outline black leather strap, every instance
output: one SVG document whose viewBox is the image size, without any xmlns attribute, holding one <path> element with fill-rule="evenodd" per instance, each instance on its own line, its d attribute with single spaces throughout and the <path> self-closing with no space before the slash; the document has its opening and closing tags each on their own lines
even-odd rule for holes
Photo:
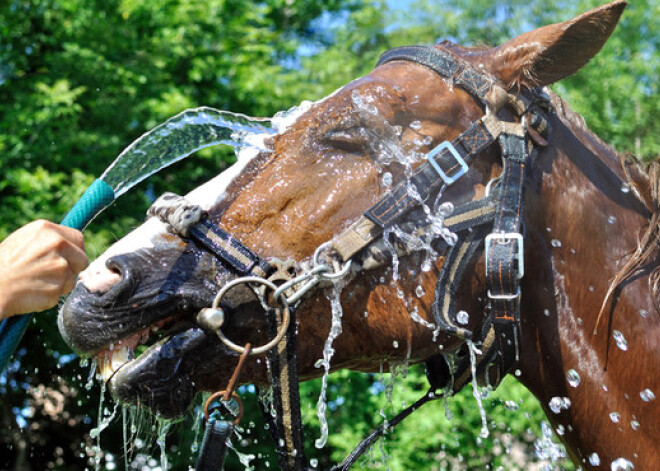
<svg viewBox="0 0 660 471">
<path fill-rule="evenodd" d="M 454 84 L 459 85 L 480 100 L 483 106 L 488 105 L 485 97 L 493 82 L 492 76 L 481 73 L 465 62 L 440 49 L 428 46 L 405 46 L 389 50 L 382 55 L 377 65 L 396 60 L 403 60 L 415 62 L 430 68 L 445 78 L 452 79 Z"/>
<path fill-rule="evenodd" d="M 466 172 L 448 146 L 433 157 L 435 165 L 428 160 L 418 167 L 410 178 L 402 181 L 377 203 L 365 212 L 365 216 L 382 229 L 392 225 L 413 207 L 426 200 L 444 184 L 447 183 L 443 175 L 451 179 Z M 481 119 L 474 122 L 470 127 L 451 143 L 463 161 L 467 164 L 478 154 L 497 140 L 488 130 Z M 436 169 L 436 165 L 441 169 L 442 174 Z M 413 195 L 416 190 L 417 195 Z"/>
</svg>

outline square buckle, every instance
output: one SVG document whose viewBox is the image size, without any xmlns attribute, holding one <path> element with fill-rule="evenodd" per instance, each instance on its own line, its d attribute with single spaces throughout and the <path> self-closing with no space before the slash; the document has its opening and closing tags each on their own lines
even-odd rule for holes
<svg viewBox="0 0 660 471">
<path fill-rule="evenodd" d="M 506 242 L 514 239 L 517 241 L 518 245 L 517 251 L 514 257 L 518 263 L 518 273 L 517 278 L 520 279 L 524 276 L 524 255 L 523 238 L 521 234 L 513 232 L 514 233 L 492 233 L 487 236 L 485 240 L 485 249 L 486 265 L 489 259 L 491 244 L 492 246 L 493 241 L 497 241 Z M 510 295 L 502 295 L 506 297 Z M 513 295 L 511 296 L 515 297 L 518 295 Z"/>
<path fill-rule="evenodd" d="M 452 184 L 469 170 L 468 165 L 455 148 L 452 143 L 448 141 L 444 141 L 433 149 L 427 154 L 427 159 L 445 183 L 447 186 Z M 460 168 L 453 176 L 448 176 L 442 169 L 435 159 L 435 156 L 445 149 L 448 150 L 459 164 Z"/>
</svg>

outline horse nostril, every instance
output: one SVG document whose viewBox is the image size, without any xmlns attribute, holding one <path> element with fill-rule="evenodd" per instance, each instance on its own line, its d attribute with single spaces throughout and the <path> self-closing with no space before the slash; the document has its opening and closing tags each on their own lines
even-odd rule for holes
<svg viewBox="0 0 660 471">
<path fill-rule="evenodd" d="M 112 296 L 115 300 L 121 297 L 130 296 L 134 292 L 138 282 L 137 273 L 132 265 L 128 256 L 123 255 L 115 256 L 108 259 L 105 264 L 109 277 L 115 280 L 114 284 L 107 290 L 106 294 Z"/>
</svg>

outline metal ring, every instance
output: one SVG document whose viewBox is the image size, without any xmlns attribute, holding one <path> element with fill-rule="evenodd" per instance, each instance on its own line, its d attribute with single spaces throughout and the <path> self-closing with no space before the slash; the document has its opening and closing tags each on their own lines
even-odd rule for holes
<svg viewBox="0 0 660 471">
<path fill-rule="evenodd" d="M 321 278 L 330 280 L 342 278 L 344 276 L 348 273 L 350 269 L 353 261 L 349 259 L 340 270 L 329 274 L 325 273 L 321 273 L 320 276 Z M 313 264 L 315 267 L 322 266 L 326 266 L 330 269 L 330 266 L 326 264 L 321 264 L 320 260 L 320 256 L 322 252 L 332 246 L 332 241 L 327 241 L 319 246 L 316 250 L 313 256 Z"/>
<path fill-rule="evenodd" d="M 224 396 L 225 392 L 223 389 L 223 391 L 219 391 L 211 395 L 206 401 L 204 407 L 204 423 L 208 422 L 209 416 L 209 408 L 213 401 L 219 397 Z M 231 396 L 237 403 L 239 406 L 239 412 L 234 421 L 234 425 L 238 425 L 244 414 L 244 407 L 241 399 L 236 392 L 232 392 Z M 224 401 L 220 400 L 223 402 L 227 402 L 229 401 Z"/>
<path fill-rule="evenodd" d="M 273 348 L 284 336 L 289 326 L 290 320 L 290 309 L 285 296 L 279 296 L 274 300 L 281 303 L 283 307 L 282 320 L 276 336 L 269 342 L 264 345 L 251 349 L 249 356 L 258 355 L 266 352 Z M 262 284 L 274 291 L 278 288 L 276 284 L 264 278 L 253 276 L 249 276 L 236 279 L 225 285 L 217 294 L 213 302 L 212 307 L 218 310 L 222 299 L 230 289 L 240 284 L 249 283 L 255 283 Z M 225 336 L 221 329 L 217 329 L 217 334 L 221 341 L 229 348 L 241 354 L 246 349 L 242 346 L 234 343 Z"/>
</svg>

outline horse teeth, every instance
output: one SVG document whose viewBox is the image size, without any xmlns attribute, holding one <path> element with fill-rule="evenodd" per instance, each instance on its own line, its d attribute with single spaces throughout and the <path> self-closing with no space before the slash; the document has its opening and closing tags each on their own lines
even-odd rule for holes
<svg viewBox="0 0 660 471">
<path fill-rule="evenodd" d="M 113 372 L 115 371 L 124 364 L 130 360 L 130 350 L 127 346 L 123 346 L 120 348 L 115 350 L 111 358 L 111 365 Z"/>
<path fill-rule="evenodd" d="M 110 355 L 102 354 L 98 360 L 98 371 L 105 382 L 107 382 L 120 367 L 133 359 L 134 353 L 130 347 L 116 345 L 114 350 L 109 351 Z"/>
</svg>

